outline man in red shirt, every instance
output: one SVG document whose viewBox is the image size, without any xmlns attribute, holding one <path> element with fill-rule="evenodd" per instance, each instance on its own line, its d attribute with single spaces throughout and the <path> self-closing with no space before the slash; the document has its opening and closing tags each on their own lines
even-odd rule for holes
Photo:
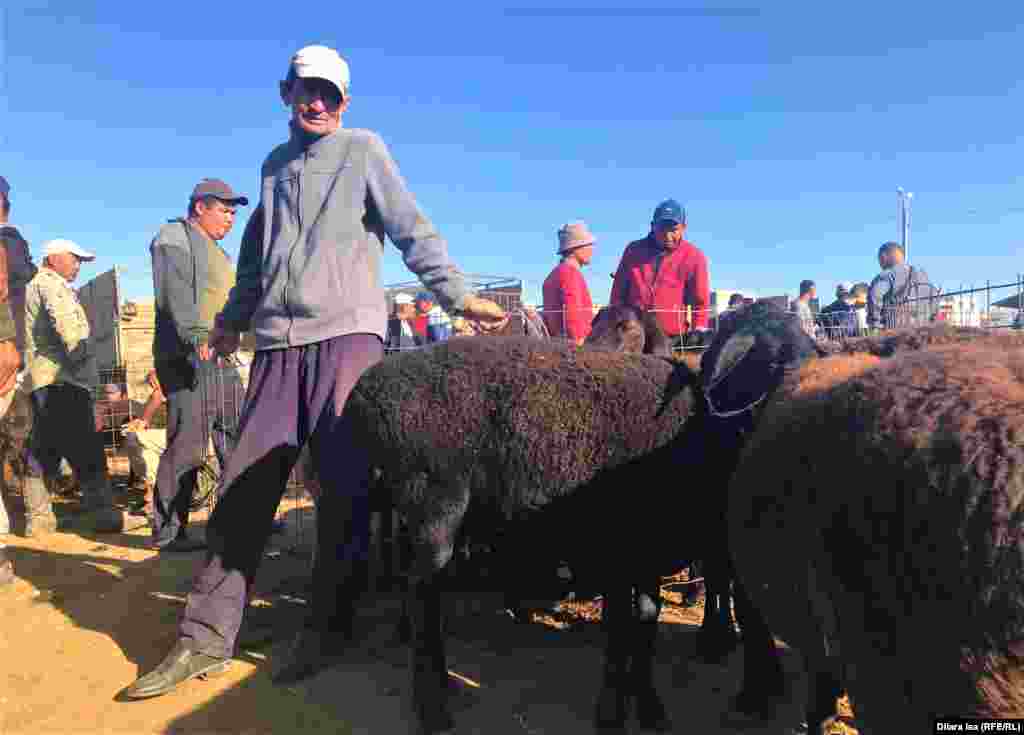
<svg viewBox="0 0 1024 735">
<path fill-rule="evenodd" d="M 581 346 L 589 334 L 594 314 L 592 302 L 585 279 L 580 270 L 582 266 L 587 265 L 592 259 L 595 240 L 583 220 L 563 225 L 558 232 L 560 262 L 543 283 L 543 318 L 552 337 L 564 337 Z"/>
<path fill-rule="evenodd" d="M 700 338 L 689 342 L 703 342 L 708 330 L 710 306 L 710 290 L 706 255 L 693 244 L 683 239 L 687 227 L 685 211 L 677 201 L 670 199 L 658 205 L 654 212 L 650 232 L 646 238 L 630 243 L 626 248 L 615 276 L 610 299 L 611 304 L 628 305 L 655 312 L 660 326 L 676 347 L 681 347 L 690 331 Z M 692 306 L 692 323 L 687 317 L 686 306 Z"/>
</svg>

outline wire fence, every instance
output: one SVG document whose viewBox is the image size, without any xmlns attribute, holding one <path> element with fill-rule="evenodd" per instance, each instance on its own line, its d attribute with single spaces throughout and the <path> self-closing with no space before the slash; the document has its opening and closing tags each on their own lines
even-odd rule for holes
<svg viewBox="0 0 1024 735">
<path fill-rule="evenodd" d="M 906 325 L 908 313 L 915 323 L 945 323 L 956 326 L 998 329 L 1024 327 L 1024 277 L 1018 275 L 1014 281 L 965 287 L 883 308 L 883 327 Z M 247 381 L 248 366 L 231 360 L 201 372 L 200 383 L 203 395 L 204 423 L 210 433 L 206 461 L 199 474 L 195 506 L 212 512 L 224 490 L 221 480 L 222 469 L 237 440 Z M 315 534 L 315 480 L 308 452 L 305 448 L 293 472 L 277 515 L 287 517 L 290 530 L 271 554 L 286 552 L 312 560 Z M 674 352 L 702 351 L 723 320 L 739 307 L 698 310 L 688 307 L 652 310 L 663 330 L 672 338 Z M 119 428 L 141 415 L 141 402 L 127 400 L 127 372 L 125 367 L 103 372 L 104 385 L 97 392 L 98 414 L 103 413 L 103 427 L 108 439 L 108 452 L 114 455 L 125 453 L 125 440 Z M 574 312 L 569 308 L 547 309 L 522 302 L 518 295 L 510 296 L 503 308 L 522 324 L 542 322 L 546 339 L 573 342 L 572 331 L 582 324 L 589 325 L 602 306 Z M 840 315 L 823 311 L 813 315 L 805 327 L 814 339 L 838 342 L 868 333 L 867 306 L 862 299 Z M 376 509 L 372 525 L 376 558 L 397 559 L 397 555 L 382 552 L 383 545 L 394 543 L 398 520 L 391 509 Z M 399 334 L 389 331 L 386 342 L 388 354 L 424 348 L 433 342 L 425 331 L 418 331 L 410 319 Z M 159 440 L 139 436 L 135 438 L 155 462 L 165 447 Z M 708 329 L 700 342 L 688 340 L 696 323 L 706 323 Z M 451 335 L 469 334 L 459 319 L 453 319 Z M 393 318 L 388 327 L 397 326 Z"/>
</svg>

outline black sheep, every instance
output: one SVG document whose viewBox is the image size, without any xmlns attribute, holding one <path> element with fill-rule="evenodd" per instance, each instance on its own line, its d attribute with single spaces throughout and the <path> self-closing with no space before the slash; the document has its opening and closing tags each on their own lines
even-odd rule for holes
<svg viewBox="0 0 1024 735">
<path fill-rule="evenodd" d="M 876 339 L 888 348 L 811 362 L 792 375 L 766 405 L 759 426 L 742 459 L 729 492 L 733 549 L 738 572 L 775 632 L 801 650 L 809 673 L 809 725 L 816 734 L 832 714 L 840 680 L 846 684 L 863 733 L 910 732 L 928 728 L 933 715 L 1016 717 L 1024 715 L 1024 483 L 1024 352 L 1019 336 L 996 337 L 967 331 L 934 328 Z"/>
<path fill-rule="evenodd" d="M 445 701 L 446 666 L 441 628 L 438 574 L 451 557 L 456 535 L 472 503 L 475 517 L 519 522 L 550 544 L 576 569 L 601 569 L 608 636 L 603 682 L 595 716 L 599 726 L 624 727 L 630 698 L 635 698 L 641 725 L 666 729 L 667 715 L 651 679 L 661 576 L 697 555 L 704 538 L 677 539 L 678 512 L 698 512 L 691 495 L 667 492 L 649 477 L 674 471 L 691 446 L 700 407 L 693 373 L 685 366 L 641 355 L 583 349 L 527 338 L 487 339 L 455 338 L 443 344 L 394 357 L 366 372 L 355 388 L 344 411 L 365 440 L 375 465 L 384 467 L 393 502 L 407 520 L 416 554 L 411 598 L 414 700 L 424 730 L 436 734 L 453 726 Z"/>
</svg>

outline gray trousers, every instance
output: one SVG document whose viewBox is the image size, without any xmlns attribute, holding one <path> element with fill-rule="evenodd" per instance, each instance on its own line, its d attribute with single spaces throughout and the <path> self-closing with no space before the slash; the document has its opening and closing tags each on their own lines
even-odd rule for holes
<svg viewBox="0 0 1024 735">
<path fill-rule="evenodd" d="M 343 584 L 353 563 L 367 561 L 369 542 L 369 458 L 342 416 L 345 403 L 360 374 L 383 358 L 383 344 L 376 334 L 351 334 L 300 347 L 257 352 L 253 362 L 236 445 L 227 460 L 223 481 L 225 490 L 212 515 L 207 530 L 208 556 L 189 593 L 179 636 L 193 650 L 224 657 L 232 656 L 250 589 L 270 534 L 275 514 L 301 447 L 309 440 L 312 461 L 322 492 L 318 505 L 317 555 L 313 575 L 312 626 L 327 630 L 339 627 L 338 617 L 346 615 Z"/>
<path fill-rule="evenodd" d="M 183 360 L 178 364 L 161 364 L 157 366 L 157 377 L 167 396 L 167 418 L 166 447 L 159 461 L 154 492 L 154 506 L 152 530 L 153 541 L 160 546 L 173 541 L 187 526 L 191 502 L 196 489 L 198 470 L 208 461 L 208 448 L 212 438 L 218 462 L 222 467 L 228 451 L 227 438 L 218 424 L 228 420 L 233 423 L 242 398 L 241 380 L 233 367 L 219 367 L 212 361 L 203 362 L 194 367 Z"/>
</svg>

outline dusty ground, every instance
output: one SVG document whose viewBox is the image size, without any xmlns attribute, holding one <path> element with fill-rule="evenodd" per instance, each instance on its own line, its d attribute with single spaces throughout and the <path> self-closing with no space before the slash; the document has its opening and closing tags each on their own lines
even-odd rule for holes
<svg viewBox="0 0 1024 735">
<path fill-rule="evenodd" d="M 311 517 L 284 501 L 290 533 L 278 538 L 262 569 L 256 609 L 231 670 L 217 679 L 191 681 L 170 695 L 141 702 L 119 702 L 118 691 L 157 664 L 172 645 L 191 575 L 202 553 L 161 557 L 143 547 L 148 531 L 142 518 L 130 516 L 127 533 L 105 537 L 62 532 L 41 541 L 5 536 L 19 579 L 0 593 L 0 734 L 11 735 L 54 733 L 383 733 L 389 735 L 413 732 L 407 710 L 406 650 L 394 643 L 395 596 L 378 593 L 362 610 L 359 628 L 366 636 L 347 662 L 297 687 L 274 687 L 267 673 L 301 610 L 310 561 L 290 551 L 311 540 Z M 451 621 L 450 668 L 460 689 L 452 700 L 460 734 L 523 735 L 591 733 L 590 716 L 598 682 L 601 637 L 596 624 L 583 623 L 562 629 L 544 624 L 517 626 L 498 614 L 494 601 L 483 600 Z M 699 664 L 693 656 L 699 612 L 667 605 L 657 668 L 659 685 L 670 706 L 678 733 L 773 735 L 788 733 L 798 717 L 801 690 L 798 659 L 787 652 L 784 659 L 793 695 L 772 724 L 733 722 L 723 717 L 728 699 L 738 688 L 742 665 L 736 652 L 724 667 Z"/>
</svg>

